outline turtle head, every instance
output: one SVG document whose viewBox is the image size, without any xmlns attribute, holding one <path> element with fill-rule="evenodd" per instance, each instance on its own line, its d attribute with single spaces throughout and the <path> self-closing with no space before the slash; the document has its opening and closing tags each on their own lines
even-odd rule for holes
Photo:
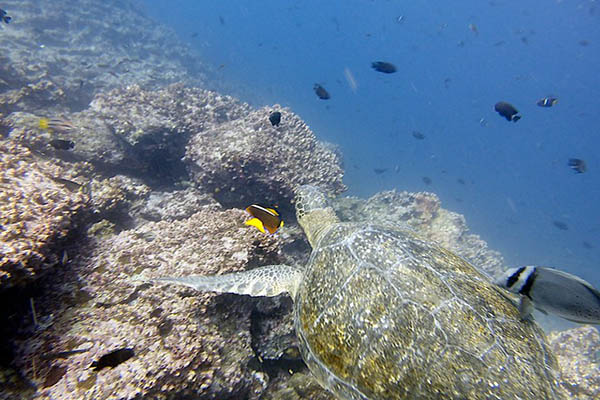
<svg viewBox="0 0 600 400">
<path fill-rule="evenodd" d="M 308 185 L 303 185 L 296 188 L 296 192 L 295 202 L 297 219 L 304 231 L 312 247 L 314 248 L 320 237 L 327 227 L 340 221 L 331 206 L 325 193 L 316 186 Z"/>
</svg>

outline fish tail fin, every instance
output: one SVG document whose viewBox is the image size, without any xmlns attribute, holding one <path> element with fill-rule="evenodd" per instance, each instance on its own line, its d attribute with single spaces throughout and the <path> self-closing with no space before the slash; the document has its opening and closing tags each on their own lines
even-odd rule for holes
<svg viewBox="0 0 600 400">
<path fill-rule="evenodd" d="M 253 226 L 257 228 L 260 232 L 265 233 L 264 225 L 260 219 L 257 218 L 253 218 L 245 222 L 245 224 L 249 226 Z"/>
<path fill-rule="evenodd" d="M 521 116 L 515 115 L 514 117 L 513 115 L 512 121 L 515 122 L 517 122 L 520 118 L 521 120 Z"/>
</svg>

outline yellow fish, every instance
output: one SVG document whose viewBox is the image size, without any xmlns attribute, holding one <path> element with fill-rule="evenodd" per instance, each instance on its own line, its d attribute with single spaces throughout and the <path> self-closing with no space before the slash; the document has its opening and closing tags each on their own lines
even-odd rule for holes
<svg viewBox="0 0 600 400">
<path fill-rule="evenodd" d="M 62 118 L 40 118 L 39 123 L 39 128 L 43 130 L 47 130 L 51 132 L 63 133 L 64 134 L 69 133 L 75 129 L 75 127 L 72 122 Z"/>
<path fill-rule="evenodd" d="M 278 229 L 284 225 L 284 223 L 275 209 L 269 208 L 254 204 L 246 208 L 246 211 L 254 217 L 244 223 L 247 225 L 256 227 L 261 233 L 266 233 L 266 229 L 270 234 L 274 234 Z"/>
</svg>

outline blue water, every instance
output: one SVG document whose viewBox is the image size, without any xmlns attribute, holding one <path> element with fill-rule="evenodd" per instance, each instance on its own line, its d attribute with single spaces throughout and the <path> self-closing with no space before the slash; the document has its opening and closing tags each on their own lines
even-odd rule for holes
<svg viewBox="0 0 600 400">
<path fill-rule="evenodd" d="M 472 231 L 481 235 L 493 248 L 502 252 L 508 265 L 535 264 L 551 266 L 570 271 L 600 287 L 598 264 L 600 253 L 600 162 L 597 154 L 600 147 L 599 81 L 600 51 L 600 8 L 596 1 L 475 1 L 447 2 L 417 0 L 413 2 L 387 1 L 323 1 L 309 0 L 289 2 L 269 0 L 257 2 L 233 0 L 227 2 L 147 0 L 143 3 L 148 15 L 172 27 L 214 69 L 209 83 L 257 106 L 278 103 L 290 107 L 308 123 L 320 139 L 340 145 L 344 156 L 349 194 L 367 197 L 380 190 L 432 191 L 439 195 L 445 208 L 464 214 Z M 492 108 L 500 99 L 512 103 L 524 117 L 516 123 L 505 121 Z M 370 68 L 371 61 L 390 61 L 398 67 L 396 74 L 382 74 Z M 585 174 L 576 174 L 566 166 L 568 158 L 584 158 L 589 168 Z M 547 95 L 556 95 L 560 102 L 553 108 L 539 108 L 534 102 Z M 332 94 L 329 101 L 319 100 L 312 90 L 314 83 L 320 83 Z M 348 70 L 358 85 L 354 91 L 344 73 Z M 552 222 L 556 220 L 566 223 L 569 230 L 559 230 Z M 414 139 L 412 131 L 424 133 L 425 140 Z M 376 175 L 373 168 L 389 168 L 384 174 Z M 431 186 L 422 182 L 424 176 L 431 178 Z"/>
</svg>

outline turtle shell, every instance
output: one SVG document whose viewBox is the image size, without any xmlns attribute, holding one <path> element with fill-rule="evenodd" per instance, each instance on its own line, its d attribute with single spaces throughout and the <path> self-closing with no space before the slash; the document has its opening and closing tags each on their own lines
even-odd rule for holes
<svg viewBox="0 0 600 400">
<path fill-rule="evenodd" d="M 533 323 L 521 321 L 515 306 L 475 268 L 458 256 L 409 232 L 389 227 L 349 223 L 332 224 L 320 237 L 311 256 L 295 299 L 295 321 L 301 352 L 307 364 L 320 383 L 341 399 L 564 399 L 558 383 L 557 363 L 546 342 L 544 333 Z"/>
</svg>

